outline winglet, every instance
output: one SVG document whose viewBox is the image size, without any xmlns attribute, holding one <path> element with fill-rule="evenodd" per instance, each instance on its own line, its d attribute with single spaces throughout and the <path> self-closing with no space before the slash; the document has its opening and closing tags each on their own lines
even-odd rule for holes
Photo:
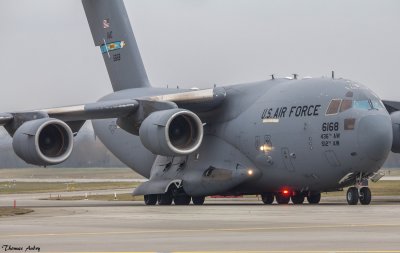
<svg viewBox="0 0 400 253">
<path fill-rule="evenodd" d="M 0 113 L 0 126 L 6 125 L 8 123 L 13 120 L 14 116 L 13 118 L 13 115 L 6 113 Z"/>
</svg>

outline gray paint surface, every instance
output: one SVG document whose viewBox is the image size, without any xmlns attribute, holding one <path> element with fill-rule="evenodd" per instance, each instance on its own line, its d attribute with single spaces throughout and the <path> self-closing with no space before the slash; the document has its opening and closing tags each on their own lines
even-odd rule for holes
<svg viewBox="0 0 400 253">
<path fill-rule="evenodd" d="M 282 78 L 296 72 L 301 76 L 327 76 L 333 68 L 338 76 L 354 79 L 369 86 L 382 98 L 397 99 L 400 77 L 397 73 L 400 59 L 400 31 L 399 0 L 360 0 L 318 1 L 221 0 L 217 1 L 173 0 L 166 2 L 159 0 L 126 0 L 126 6 L 151 83 L 156 86 L 211 88 L 214 83 L 221 84 L 241 83 L 265 79 L 273 73 Z M 5 39 L 0 41 L 2 52 L 0 59 L 0 82 L 4 95 L 0 101 L 1 111 L 12 111 L 24 109 L 55 107 L 64 105 L 94 102 L 105 94 L 112 91 L 103 60 L 98 48 L 93 48 L 93 41 L 80 0 L 1 0 L 0 5 L 0 30 Z"/>
<path fill-rule="evenodd" d="M 367 179 L 379 170 L 389 154 L 393 139 L 391 118 L 378 97 L 362 84 L 343 78 L 274 78 L 270 80 L 222 87 L 214 90 L 212 96 L 201 98 L 200 102 L 212 100 L 210 108 L 188 98 L 181 104 L 179 99 L 156 102 L 154 96 L 163 95 L 170 97 L 185 96 L 187 90 L 146 87 L 147 77 L 131 30 L 126 15 L 116 15 L 120 12 L 124 14 L 123 1 L 83 0 L 96 45 L 103 46 L 99 40 L 102 35 L 110 38 L 103 43 L 115 43 L 127 36 L 126 47 L 103 53 L 115 92 L 103 97 L 94 108 L 86 105 L 77 110 L 63 112 L 63 116 L 72 121 L 75 114 L 80 115 L 94 111 L 93 124 L 96 133 L 102 141 L 120 160 L 145 177 L 151 177 L 146 187 L 138 189 L 134 194 L 162 194 L 173 183 L 179 182 L 179 189 L 192 196 L 200 196 L 218 194 L 257 194 L 269 192 L 281 192 L 285 189 L 295 192 L 313 192 L 334 191 L 358 183 L 357 179 Z M 144 148 L 139 138 L 125 126 L 140 124 L 145 119 L 135 115 L 137 107 L 143 107 L 142 101 L 147 101 L 149 111 L 142 114 L 147 115 L 157 110 L 158 103 L 170 105 L 178 104 L 183 109 L 189 108 L 203 120 L 205 133 L 201 147 L 196 151 L 186 156 L 163 157 Z M 340 100 L 343 106 L 348 100 L 353 106 L 328 115 L 328 107 L 333 100 Z M 130 116 L 125 116 L 124 105 L 117 101 L 124 101 L 133 108 Z M 113 27 L 119 37 L 113 38 L 109 33 L 113 22 L 122 26 Z M 21 114 L 15 114 L 11 124 L 16 128 L 14 120 Z M 224 94 L 223 100 L 217 98 L 216 94 Z M 42 111 L 52 117 L 57 115 Z M 102 107 L 106 116 L 101 115 Z M 129 59 L 124 66 L 124 58 Z M 158 127 L 162 127 L 157 122 L 153 122 Z M 118 120 L 124 121 L 123 126 Z M 72 118 L 66 117 L 69 113 Z"/>
</svg>

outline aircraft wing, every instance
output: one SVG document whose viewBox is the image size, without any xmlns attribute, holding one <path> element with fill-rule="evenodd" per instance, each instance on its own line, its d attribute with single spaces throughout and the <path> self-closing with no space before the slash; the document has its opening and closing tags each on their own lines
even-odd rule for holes
<svg viewBox="0 0 400 253">
<path fill-rule="evenodd" d="M 4 125 L 11 121 L 13 119 L 13 115 L 12 115 L 8 113 L 0 113 L 0 125 Z"/>
<path fill-rule="evenodd" d="M 390 114 L 397 111 L 400 111 L 400 102 L 398 101 L 392 101 L 386 100 L 382 100 L 382 101 L 386 108 L 389 113 Z"/>
<path fill-rule="evenodd" d="M 79 131 L 86 120 L 116 118 L 118 126 L 127 132 L 140 137 L 143 145 L 154 153 L 164 155 L 182 155 L 191 153 L 200 146 L 203 134 L 203 123 L 198 114 L 212 110 L 220 105 L 226 96 L 226 91 L 222 88 L 215 89 L 192 91 L 182 91 L 178 93 L 141 97 L 133 99 L 126 99 L 104 100 L 94 103 L 21 112 L 0 113 L 0 123 L 13 138 L 13 146 L 15 153 L 27 163 L 44 166 L 58 164 L 64 161 L 70 156 L 73 146 L 73 138 Z M 176 140 L 181 141 L 182 137 L 187 139 L 184 146 L 175 146 Z M 169 130 L 170 127 L 178 130 L 175 131 Z M 175 135 L 166 135 L 166 133 L 174 133 Z"/>
<path fill-rule="evenodd" d="M 104 101 L 82 105 L 54 108 L 38 110 L 41 112 L 44 112 L 51 117 L 59 119 L 65 121 L 70 121 L 96 119 L 114 118 L 125 117 L 137 110 L 139 105 L 138 101 L 134 100 L 126 99 L 121 100 Z"/>
<path fill-rule="evenodd" d="M 178 107 L 187 109 L 197 113 L 209 111 L 215 108 L 221 104 L 224 100 L 226 96 L 226 92 L 224 88 L 217 87 L 213 89 L 210 89 L 191 91 L 163 95 L 153 96 L 147 98 L 152 101 L 167 101 L 177 103 Z"/>
<path fill-rule="evenodd" d="M 26 122 L 44 118 L 54 118 L 66 122 L 74 132 L 78 132 L 85 121 L 89 119 L 97 119 L 112 118 L 125 117 L 136 111 L 138 108 L 138 103 L 136 100 L 122 99 L 124 100 L 119 100 L 99 102 L 80 105 L 53 108 L 29 111 L 8 113 L 0 113 L 0 126 L 3 125 L 12 137 L 17 129 Z"/>
<path fill-rule="evenodd" d="M 197 113 L 211 110 L 221 104 L 226 96 L 225 88 L 215 88 L 211 89 L 192 91 L 145 97 L 134 99 L 126 99 L 103 101 L 93 103 L 78 105 L 20 112 L 0 113 L 0 126 L 6 126 L 11 124 L 12 132 L 25 122 L 40 118 L 53 118 L 68 122 L 76 122 L 94 119 L 119 118 L 126 118 L 132 116 L 138 110 L 146 105 L 146 116 L 155 111 L 169 108 L 178 107 L 190 110 Z M 143 117 L 139 120 L 143 121 Z"/>
</svg>

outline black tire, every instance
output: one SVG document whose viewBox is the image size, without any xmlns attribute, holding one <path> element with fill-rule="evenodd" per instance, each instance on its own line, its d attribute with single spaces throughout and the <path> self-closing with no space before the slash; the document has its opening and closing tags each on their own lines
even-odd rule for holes
<svg viewBox="0 0 400 253">
<path fill-rule="evenodd" d="M 272 204 L 274 202 L 274 198 L 275 198 L 273 193 L 263 193 L 262 195 L 261 193 L 262 202 L 265 204 Z"/>
<path fill-rule="evenodd" d="M 286 196 L 281 193 L 277 193 L 276 196 L 276 200 L 278 204 L 288 204 L 290 200 L 290 196 L 288 196 L 290 195 Z"/>
<path fill-rule="evenodd" d="M 179 195 L 175 197 L 174 198 L 174 204 L 177 205 L 189 205 L 191 201 L 191 197 L 187 195 Z"/>
<path fill-rule="evenodd" d="M 319 203 L 321 199 L 321 193 L 319 192 L 310 192 L 307 197 L 307 200 L 309 204 L 319 204 Z"/>
<path fill-rule="evenodd" d="M 168 192 L 169 193 L 161 194 L 160 193 L 157 197 L 159 206 L 160 205 L 171 205 L 173 200 L 172 195 Z"/>
<path fill-rule="evenodd" d="M 292 203 L 295 204 L 303 204 L 305 199 L 305 197 L 302 193 L 298 192 L 294 192 L 296 193 L 292 196 L 291 197 Z"/>
<path fill-rule="evenodd" d="M 346 197 L 346 199 L 349 205 L 357 205 L 359 198 L 359 193 L 357 188 L 355 187 L 350 187 L 347 192 Z"/>
<path fill-rule="evenodd" d="M 155 194 L 151 194 L 147 195 L 144 195 L 144 199 L 145 205 L 155 205 L 157 202 L 157 195 Z"/>
<path fill-rule="evenodd" d="M 361 204 L 364 205 L 369 205 L 371 201 L 372 197 L 372 195 L 370 189 L 368 187 L 364 187 L 360 189 L 359 199 Z"/>
<path fill-rule="evenodd" d="M 205 201 L 205 197 L 203 196 L 199 196 L 201 197 L 192 197 L 192 201 L 194 205 L 203 205 Z"/>
</svg>

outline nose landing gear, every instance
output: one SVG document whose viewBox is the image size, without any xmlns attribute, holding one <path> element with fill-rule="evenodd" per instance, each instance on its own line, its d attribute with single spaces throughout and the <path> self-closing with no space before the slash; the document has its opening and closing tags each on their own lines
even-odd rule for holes
<svg viewBox="0 0 400 253">
<path fill-rule="evenodd" d="M 368 187 L 364 187 L 360 189 L 360 194 L 359 199 L 361 204 L 364 205 L 369 205 L 371 201 L 372 197 L 372 195 L 370 189 Z"/>
<path fill-rule="evenodd" d="M 356 187 L 350 187 L 347 192 L 346 197 L 346 199 L 349 205 L 357 205 L 357 204 L 359 200 L 362 205 L 369 205 L 371 201 L 372 197 L 372 195 L 370 189 L 367 187 L 363 187 L 359 189 Z"/>
<path fill-rule="evenodd" d="M 349 205 L 356 205 L 358 203 L 359 197 L 358 189 L 355 187 L 350 187 L 347 192 L 346 197 L 346 199 Z"/>
</svg>

